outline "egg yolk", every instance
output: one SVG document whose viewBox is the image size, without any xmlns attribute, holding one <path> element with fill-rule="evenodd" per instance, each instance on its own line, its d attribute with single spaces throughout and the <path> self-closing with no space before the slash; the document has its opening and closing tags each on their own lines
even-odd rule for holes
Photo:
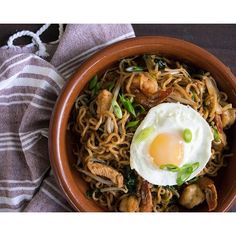
<svg viewBox="0 0 236 236">
<path fill-rule="evenodd" d="M 157 135 L 150 145 L 149 148 L 149 153 L 152 158 L 153 158 L 153 162 L 158 166 L 169 164 L 173 164 L 179 166 L 181 163 L 183 159 L 183 143 L 181 137 L 168 133 L 163 133 L 158 135 Z"/>
</svg>

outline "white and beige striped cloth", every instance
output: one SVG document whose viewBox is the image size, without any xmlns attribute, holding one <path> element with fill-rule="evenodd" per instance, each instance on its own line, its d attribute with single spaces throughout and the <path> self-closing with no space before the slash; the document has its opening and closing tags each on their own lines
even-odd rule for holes
<svg viewBox="0 0 236 236">
<path fill-rule="evenodd" d="M 49 211 L 74 211 L 65 199 L 62 192 L 58 187 L 50 170 L 50 165 L 48 151 L 48 130 L 50 117 L 56 100 L 65 82 L 72 75 L 82 62 L 94 53 L 106 46 L 123 39 L 127 38 L 134 37 L 134 32 L 131 25 L 99 25 L 91 24 L 89 25 L 67 25 L 64 33 L 56 50 L 49 61 L 47 61 L 35 55 L 36 48 L 34 46 L 21 48 L 17 47 L 7 48 L 6 47 L 0 48 L 0 211 L 40 211 L 44 212 Z"/>
</svg>

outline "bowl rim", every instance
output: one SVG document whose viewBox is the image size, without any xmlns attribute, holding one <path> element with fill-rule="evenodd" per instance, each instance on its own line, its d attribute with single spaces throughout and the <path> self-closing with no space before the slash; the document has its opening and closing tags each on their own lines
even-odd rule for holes
<svg viewBox="0 0 236 236">
<path fill-rule="evenodd" d="M 70 79 L 68 79 L 58 97 L 52 113 L 50 121 L 48 142 L 50 161 L 54 175 L 60 187 L 64 193 L 68 201 L 73 207 L 76 210 L 81 211 L 85 211 L 87 210 L 80 201 L 76 197 L 73 192 L 73 187 L 70 186 L 71 182 L 71 177 L 65 174 L 60 147 L 61 143 L 65 143 L 65 137 L 61 138 L 62 129 L 61 125 L 63 122 L 64 115 L 67 108 L 67 102 L 71 99 L 73 92 L 79 84 L 83 87 L 87 83 L 86 79 L 77 79 L 86 77 L 86 73 L 94 68 L 96 64 L 102 61 L 106 57 L 117 51 L 121 52 L 126 48 L 143 47 L 144 45 L 148 45 L 165 43 L 170 43 L 177 46 L 185 47 L 189 52 L 193 52 L 206 57 L 208 61 L 218 66 L 219 70 L 222 74 L 227 74 L 234 91 L 236 91 L 236 84 L 235 77 L 229 68 L 224 65 L 219 59 L 206 50 L 194 44 L 184 40 L 171 37 L 161 36 L 140 36 L 133 38 L 127 39 L 117 42 L 102 49 L 94 54 L 82 64 Z M 236 188 L 229 193 L 228 202 L 222 207 L 221 212 L 224 212 L 229 210 L 236 200 Z"/>
</svg>

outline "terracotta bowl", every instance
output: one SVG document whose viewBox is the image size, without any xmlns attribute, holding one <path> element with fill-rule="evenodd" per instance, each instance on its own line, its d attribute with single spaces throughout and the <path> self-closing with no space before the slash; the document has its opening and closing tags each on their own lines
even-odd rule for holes
<svg viewBox="0 0 236 236">
<path fill-rule="evenodd" d="M 64 87 L 56 103 L 50 124 L 49 147 L 51 164 L 56 178 L 61 188 L 74 209 L 80 211 L 107 211 L 86 197 L 87 184 L 83 180 L 78 172 L 74 169 L 73 165 L 75 158 L 72 153 L 71 140 L 67 130 L 67 125 L 71 110 L 76 98 L 82 91 L 88 81 L 96 74 L 103 72 L 119 59 L 140 54 L 159 54 L 171 58 L 175 58 L 191 64 L 210 72 L 217 82 L 219 88 L 223 91 L 227 93 L 230 102 L 236 107 L 236 80 L 230 69 L 214 56 L 205 50 L 191 43 L 179 39 L 164 37 L 139 37 L 131 39 L 125 40 L 114 44 L 102 50 L 94 55 L 85 62 L 72 77 Z M 216 210 L 219 212 L 228 211 L 233 204 L 236 196 L 236 127 L 235 124 L 231 131 L 231 135 L 228 138 L 234 156 L 229 158 L 227 167 L 221 169 L 216 181 L 218 192 L 218 206 Z M 206 205 L 204 205 L 196 209 L 196 211 L 207 211 Z"/>
</svg>

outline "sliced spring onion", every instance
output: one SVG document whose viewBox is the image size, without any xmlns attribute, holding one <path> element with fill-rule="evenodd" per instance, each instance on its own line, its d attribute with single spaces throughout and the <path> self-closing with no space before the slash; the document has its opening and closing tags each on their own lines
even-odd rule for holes
<svg viewBox="0 0 236 236">
<path fill-rule="evenodd" d="M 221 141 L 220 140 L 220 136 L 218 130 L 215 128 L 213 128 L 213 130 L 214 140 L 217 142 Z"/>
<path fill-rule="evenodd" d="M 154 127 L 150 126 L 152 127 L 149 127 L 145 128 L 139 132 L 136 136 L 134 140 L 136 143 L 139 143 L 143 141 L 149 136 L 151 135 L 154 130 Z"/>
<path fill-rule="evenodd" d="M 199 166 L 200 165 L 199 162 L 194 162 L 196 163 L 187 164 L 183 165 L 180 169 L 178 166 L 171 164 L 161 165 L 160 168 L 161 169 L 167 170 L 173 172 L 177 172 L 177 177 L 176 181 L 178 186 L 182 185 L 185 181 L 186 182 L 191 175 Z"/>
<path fill-rule="evenodd" d="M 190 167 L 192 168 L 193 172 L 199 167 L 199 162 L 197 162 L 190 164 L 186 164 L 181 167 L 180 170 L 182 170 L 186 169 Z"/>
<path fill-rule="evenodd" d="M 178 186 L 182 185 L 186 180 L 187 182 L 187 179 L 191 176 L 192 172 L 192 168 L 191 167 L 187 167 L 189 168 L 186 168 L 182 170 L 179 171 L 177 175 L 177 179 L 176 181 Z"/>
<path fill-rule="evenodd" d="M 92 95 L 91 93 L 92 97 L 96 95 L 101 87 L 101 84 L 99 82 L 97 83 L 96 84 L 93 88 L 92 91 Z"/>
<path fill-rule="evenodd" d="M 190 164 L 186 164 L 182 166 L 178 172 L 177 176 L 177 180 L 176 181 L 179 186 L 183 184 L 199 166 L 200 165 L 199 162 L 197 162 Z"/>
<path fill-rule="evenodd" d="M 112 106 L 114 113 L 118 119 L 121 119 L 122 117 L 122 111 L 118 103 L 114 100 L 112 100 Z"/>
<path fill-rule="evenodd" d="M 192 164 L 193 173 L 197 168 L 199 168 L 200 165 L 199 162 L 196 162 Z"/>
<path fill-rule="evenodd" d="M 125 98 L 123 95 L 119 95 L 121 103 L 122 103 L 126 110 L 134 116 L 136 117 L 136 114 L 133 106 L 131 101 L 130 100 Z"/>
<path fill-rule="evenodd" d="M 178 172 L 179 171 L 179 167 L 173 164 L 164 164 L 166 165 L 161 165 L 160 168 L 161 169 L 167 170 L 173 172 Z"/>
<path fill-rule="evenodd" d="M 139 72 L 143 71 L 143 68 L 138 66 L 131 66 L 125 69 L 127 72 Z"/>
<path fill-rule="evenodd" d="M 98 78 L 96 74 L 90 81 L 89 84 L 89 89 L 93 89 L 96 85 L 98 81 Z"/>
<path fill-rule="evenodd" d="M 190 143 L 192 139 L 192 133 L 190 129 L 186 128 L 185 130 L 184 128 L 183 134 L 183 138 L 186 143 Z"/>
<path fill-rule="evenodd" d="M 132 121 L 127 123 L 126 128 L 132 128 L 137 126 L 139 122 L 139 120 L 135 120 L 137 121 Z"/>
<path fill-rule="evenodd" d="M 109 82 L 107 86 L 108 91 L 110 91 L 114 88 L 115 84 L 115 82 L 113 81 L 111 82 Z"/>
</svg>

